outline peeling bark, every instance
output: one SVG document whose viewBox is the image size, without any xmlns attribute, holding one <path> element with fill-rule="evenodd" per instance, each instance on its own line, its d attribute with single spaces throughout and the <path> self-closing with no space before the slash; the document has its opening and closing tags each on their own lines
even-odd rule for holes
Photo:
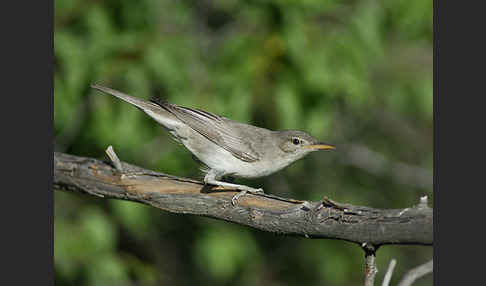
<svg viewBox="0 0 486 286">
<path fill-rule="evenodd" d="M 110 163 L 91 158 L 81 157 L 60 153 L 54 153 L 54 189 L 79 192 L 100 197 L 129 200 L 150 205 L 157 208 L 174 213 L 205 216 L 240 224 L 270 232 L 312 238 L 340 239 L 360 244 L 367 243 L 377 246 L 388 244 L 400 244 L 433 245 L 433 210 L 423 203 L 404 209 L 380 209 L 337 203 L 327 199 L 315 202 L 286 199 L 271 195 L 246 195 L 240 198 L 236 206 L 232 206 L 231 199 L 237 191 L 218 187 L 205 186 L 202 182 L 155 172 L 122 162 L 122 173 Z"/>
</svg>

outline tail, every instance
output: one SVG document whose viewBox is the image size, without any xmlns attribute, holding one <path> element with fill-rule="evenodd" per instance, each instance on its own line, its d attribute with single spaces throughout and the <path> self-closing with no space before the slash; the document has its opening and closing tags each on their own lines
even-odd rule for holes
<svg viewBox="0 0 486 286">
<path fill-rule="evenodd" d="M 103 92 L 114 96 L 122 100 L 135 106 L 143 111 L 148 115 L 158 122 L 167 128 L 172 129 L 176 126 L 180 124 L 180 120 L 179 120 L 172 114 L 164 109 L 160 106 L 155 103 L 134 97 L 113 89 L 96 84 L 91 84 L 91 87 L 98 90 Z"/>
<path fill-rule="evenodd" d="M 148 110 L 161 109 L 151 102 L 134 97 L 123 93 L 113 89 L 96 84 L 92 84 L 91 87 L 98 90 L 103 92 L 114 96 L 143 110 L 143 111 Z"/>
</svg>

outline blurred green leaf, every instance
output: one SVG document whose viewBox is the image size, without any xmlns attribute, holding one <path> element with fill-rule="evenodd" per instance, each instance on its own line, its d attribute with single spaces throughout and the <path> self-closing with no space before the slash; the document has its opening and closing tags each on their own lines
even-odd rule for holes
<svg viewBox="0 0 486 286">
<path fill-rule="evenodd" d="M 123 263 L 120 261 L 119 257 L 107 253 L 103 253 L 98 255 L 96 260 L 92 260 L 92 266 L 88 268 L 88 273 L 87 277 L 89 285 L 100 285 L 98 286 L 107 285 L 121 285 L 126 284 L 130 282 L 128 275 L 125 271 Z"/>
<path fill-rule="evenodd" d="M 128 228 L 128 229 L 133 235 L 139 239 L 147 238 L 150 234 L 150 227 L 153 222 L 152 221 L 150 216 L 149 207 L 144 205 L 125 201 L 114 201 L 110 201 L 110 206 L 113 210 L 114 214 L 118 217 L 122 225 Z"/>
<path fill-rule="evenodd" d="M 199 266 L 207 270 L 215 278 L 220 281 L 227 281 L 236 274 L 237 271 L 249 264 L 258 264 L 259 257 L 258 256 L 259 253 L 256 245 L 249 233 L 243 230 L 236 230 L 231 227 L 227 227 L 223 225 L 219 226 L 208 232 L 197 242 L 196 249 L 198 253 L 197 260 Z"/>
</svg>

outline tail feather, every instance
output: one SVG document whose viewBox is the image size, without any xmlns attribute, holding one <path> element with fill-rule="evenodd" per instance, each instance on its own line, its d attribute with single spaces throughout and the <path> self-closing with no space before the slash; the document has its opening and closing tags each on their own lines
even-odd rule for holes
<svg viewBox="0 0 486 286">
<path fill-rule="evenodd" d="M 103 92 L 114 96 L 141 109 L 145 111 L 146 109 L 151 110 L 158 109 L 158 106 L 151 102 L 141 99 L 128 95 L 116 90 L 96 84 L 92 84 L 91 87 L 98 90 Z"/>
<path fill-rule="evenodd" d="M 128 95 L 116 90 L 103 86 L 96 84 L 92 84 L 91 87 L 98 90 L 116 97 L 139 108 L 159 123 L 169 129 L 172 129 L 176 126 L 180 124 L 180 120 L 179 120 L 172 114 L 157 104 L 153 102 L 141 99 Z"/>
</svg>

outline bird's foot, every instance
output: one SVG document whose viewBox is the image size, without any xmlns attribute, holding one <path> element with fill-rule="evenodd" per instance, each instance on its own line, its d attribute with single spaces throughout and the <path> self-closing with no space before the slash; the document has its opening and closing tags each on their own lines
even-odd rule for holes
<svg viewBox="0 0 486 286">
<path fill-rule="evenodd" d="M 233 196 L 231 201 L 233 206 L 235 206 L 236 205 L 239 198 L 244 195 L 248 193 L 257 194 L 264 194 L 264 192 L 262 188 L 259 188 L 257 189 L 245 186 L 241 186 L 243 187 L 238 189 L 242 189 L 240 192 Z"/>
</svg>

